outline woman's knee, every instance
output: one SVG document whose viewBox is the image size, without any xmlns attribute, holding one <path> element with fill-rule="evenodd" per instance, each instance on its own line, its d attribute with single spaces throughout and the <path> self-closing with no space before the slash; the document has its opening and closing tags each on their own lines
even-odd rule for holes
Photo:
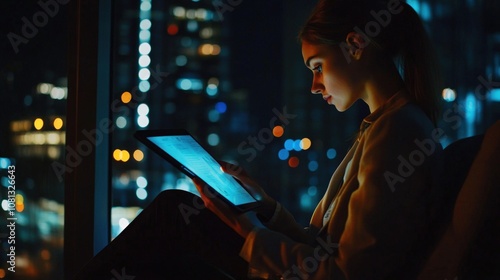
<svg viewBox="0 0 500 280">
<path fill-rule="evenodd" d="M 193 205 L 203 204 L 202 199 L 192 193 L 182 190 L 172 189 L 168 189 L 170 190 L 165 190 L 160 192 L 156 197 L 153 202 L 158 202 L 164 204 L 164 203 L 169 204 L 181 203 Z"/>
</svg>

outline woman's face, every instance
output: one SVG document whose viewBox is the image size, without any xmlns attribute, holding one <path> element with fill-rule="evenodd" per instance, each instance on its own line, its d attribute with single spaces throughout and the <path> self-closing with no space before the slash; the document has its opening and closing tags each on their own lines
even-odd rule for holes
<svg viewBox="0 0 500 280">
<path fill-rule="evenodd" d="M 348 59 L 344 55 L 340 48 L 336 46 L 322 45 L 316 45 L 303 41 L 302 44 L 302 53 L 304 61 L 307 67 L 313 71 L 313 80 L 311 90 L 312 94 L 321 94 L 324 100 L 329 104 L 335 106 L 338 111 L 342 112 L 346 110 L 357 100 L 361 97 L 362 89 L 360 81 L 361 75 L 360 71 L 356 71 L 355 60 L 348 63 Z"/>
</svg>

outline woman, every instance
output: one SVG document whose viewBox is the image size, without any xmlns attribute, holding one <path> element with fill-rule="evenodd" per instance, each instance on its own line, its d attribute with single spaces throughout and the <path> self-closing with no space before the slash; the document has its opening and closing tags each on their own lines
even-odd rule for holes
<svg viewBox="0 0 500 280">
<path fill-rule="evenodd" d="M 312 93 L 323 97 L 327 103 L 344 112 L 359 98 L 369 106 L 371 113 L 362 121 L 356 141 L 332 177 L 326 193 L 318 205 L 307 228 L 297 224 L 288 211 L 245 174 L 223 164 L 227 172 L 238 178 L 252 192 L 262 199 L 262 206 L 255 211 L 265 227 L 259 227 L 247 216 L 234 213 L 221 201 L 205 193 L 203 185 L 199 181 L 195 181 L 204 203 L 211 212 L 195 207 L 201 203 L 186 193 L 164 192 L 147 208 L 104 250 L 80 274 L 83 278 L 101 275 L 106 279 L 125 273 L 138 279 L 158 279 L 163 275 L 170 275 L 167 279 L 214 278 L 216 273 L 229 274 L 238 279 L 248 277 L 296 279 L 412 279 L 417 275 L 432 239 L 431 231 L 437 168 L 441 147 L 433 130 L 436 113 L 438 91 L 435 85 L 434 68 L 427 37 L 419 17 L 410 6 L 397 0 L 383 1 L 346 1 L 320 0 L 300 34 L 304 62 L 313 73 Z M 211 264 L 200 269 L 200 258 Z M 186 264 L 186 260 L 193 260 L 193 265 Z"/>
<path fill-rule="evenodd" d="M 431 50 L 422 23 L 413 9 L 407 3 L 396 1 L 342 1 L 320 0 L 300 34 L 304 62 L 313 72 L 312 93 L 321 95 L 326 102 L 345 112 L 356 100 L 361 99 L 368 105 L 371 113 L 363 120 L 358 138 L 334 174 L 323 198 L 315 210 L 308 229 L 303 229 L 284 208 L 244 175 L 232 173 L 233 168 L 226 169 L 260 195 L 265 206 L 257 211 L 266 228 L 259 228 L 244 216 L 236 216 L 220 201 L 202 195 L 205 205 L 245 240 L 239 255 L 249 263 L 250 273 L 262 277 L 279 275 L 287 279 L 410 279 L 416 276 L 432 240 L 433 198 L 436 191 L 438 161 L 441 148 L 438 137 L 433 133 L 438 97 Z M 196 182 L 199 191 L 203 194 L 203 186 Z"/>
</svg>

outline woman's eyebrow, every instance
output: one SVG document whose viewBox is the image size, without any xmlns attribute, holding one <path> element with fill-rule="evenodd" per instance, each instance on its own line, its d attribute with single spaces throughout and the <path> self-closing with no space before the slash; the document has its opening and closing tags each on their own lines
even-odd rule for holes
<svg viewBox="0 0 500 280">
<path fill-rule="evenodd" d="M 311 60 L 317 57 L 317 55 L 312 55 L 314 56 L 311 56 L 307 59 L 305 63 L 308 68 L 312 67 L 310 65 Z"/>
</svg>

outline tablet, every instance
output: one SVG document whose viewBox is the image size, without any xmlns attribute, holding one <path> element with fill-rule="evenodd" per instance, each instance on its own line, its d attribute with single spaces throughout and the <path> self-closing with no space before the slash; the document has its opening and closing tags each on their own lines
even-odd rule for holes
<svg viewBox="0 0 500 280">
<path fill-rule="evenodd" d="M 135 132 L 134 136 L 149 148 L 182 172 L 191 178 L 198 178 L 202 181 L 221 198 L 239 211 L 244 212 L 253 209 L 261 203 L 256 199 L 243 187 L 241 183 L 232 176 L 222 171 L 221 166 L 210 154 L 207 150 L 202 147 L 196 139 L 185 130 L 181 129 L 167 129 L 165 130 L 140 130 Z"/>
</svg>

